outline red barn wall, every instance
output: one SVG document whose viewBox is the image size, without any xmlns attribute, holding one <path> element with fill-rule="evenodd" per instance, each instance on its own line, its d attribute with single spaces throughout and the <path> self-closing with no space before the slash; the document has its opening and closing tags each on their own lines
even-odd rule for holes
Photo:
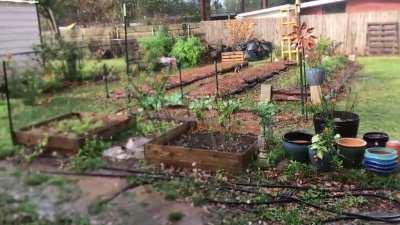
<svg viewBox="0 0 400 225">
<path fill-rule="evenodd" d="M 365 12 L 372 11 L 389 11 L 400 10 L 400 1 L 398 0 L 348 0 L 347 3 L 346 8 L 346 12 L 349 13 Z"/>
</svg>

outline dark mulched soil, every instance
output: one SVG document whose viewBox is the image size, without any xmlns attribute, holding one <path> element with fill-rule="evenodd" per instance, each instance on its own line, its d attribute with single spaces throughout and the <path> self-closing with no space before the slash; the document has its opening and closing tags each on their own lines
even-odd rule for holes
<svg viewBox="0 0 400 225">
<path fill-rule="evenodd" d="M 215 66 L 214 64 L 210 64 L 201 67 L 190 69 L 187 70 L 182 72 L 182 84 L 185 86 L 200 80 L 202 80 L 215 75 Z M 218 63 L 217 68 L 219 73 L 225 73 L 234 71 L 237 68 L 241 68 L 248 65 L 248 63 L 246 62 L 233 62 L 231 63 Z M 180 85 L 180 80 L 179 73 L 177 73 L 169 77 L 167 84 L 167 90 L 179 87 Z"/>
<path fill-rule="evenodd" d="M 238 73 L 225 75 L 226 76 L 219 77 L 218 83 L 220 96 L 225 96 L 238 93 L 257 84 L 273 77 L 278 74 L 282 71 L 287 69 L 287 65 L 283 62 L 277 62 L 273 63 L 268 63 L 261 66 L 253 67 L 243 70 Z M 216 92 L 216 82 L 213 80 L 209 80 L 209 81 L 201 84 L 196 88 L 194 90 L 190 91 L 188 95 L 191 97 L 203 97 L 214 96 Z"/>
<path fill-rule="evenodd" d="M 257 142 L 257 137 L 248 135 L 236 134 L 224 134 L 219 132 L 195 131 L 194 132 L 183 135 L 169 143 L 169 145 L 182 146 L 188 148 L 192 148 L 203 149 L 212 151 L 227 152 L 233 152 L 240 153 L 244 152 Z"/>
</svg>

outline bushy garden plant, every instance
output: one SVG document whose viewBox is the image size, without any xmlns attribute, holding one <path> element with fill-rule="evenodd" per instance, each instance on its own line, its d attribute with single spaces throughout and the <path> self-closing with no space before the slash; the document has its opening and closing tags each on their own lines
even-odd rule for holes
<svg viewBox="0 0 400 225">
<path fill-rule="evenodd" d="M 22 98 L 24 104 L 29 106 L 35 105 L 37 99 L 42 92 L 45 84 L 41 76 L 41 72 L 34 68 L 29 68 L 22 71 L 10 77 L 9 84 L 9 88 L 11 96 L 18 98 Z"/>
<path fill-rule="evenodd" d="M 173 48 L 171 54 L 173 56 L 181 63 L 182 67 L 191 67 L 196 65 L 197 64 L 204 49 L 199 39 L 194 37 L 191 37 L 187 38 L 182 38 L 178 39 Z"/>
<path fill-rule="evenodd" d="M 83 54 L 78 46 L 74 43 L 61 40 L 46 42 L 40 45 L 35 47 L 35 49 L 44 61 L 46 72 L 51 73 L 58 75 L 61 75 L 63 79 L 69 81 L 73 81 L 80 80 L 81 78 L 82 65 L 80 63 L 83 57 Z"/>
<path fill-rule="evenodd" d="M 139 44 L 140 48 L 143 53 L 142 61 L 148 71 L 155 71 L 159 62 L 160 57 L 169 55 L 175 41 L 169 36 L 167 31 L 159 31 L 152 36 L 146 37 L 139 39 Z"/>
</svg>

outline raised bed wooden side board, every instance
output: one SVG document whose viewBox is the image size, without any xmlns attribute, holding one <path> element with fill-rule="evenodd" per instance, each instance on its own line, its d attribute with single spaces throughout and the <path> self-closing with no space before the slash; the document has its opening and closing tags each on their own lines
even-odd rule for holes
<svg viewBox="0 0 400 225">
<path fill-rule="evenodd" d="M 101 127 L 92 130 L 87 133 L 75 138 L 62 135 L 54 135 L 36 132 L 31 132 L 32 128 L 37 128 L 48 124 L 55 121 L 59 121 L 73 117 L 77 117 L 81 115 L 81 113 L 68 113 L 50 119 L 21 129 L 14 132 L 14 143 L 30 147 L 39 145 L 41 142 L 47 138 L 47 143 L 45 147 L 45 151 L 56 151 L 65 154 L 73 154 L 77 153 L 86 140 L 92 138 L 96 137 L 101 138 L 109 138 L 113 135 L 125 129 L 129 124 L 132 119 L 126 116 L 122 116 L 115 120 L 110 121 L 106 123 Z"/>
<path fill-rule="evenodd" d="M 188 168 L 196 168 L 213 171 L 222 169 L 231 173 L 239 172 L 246 168 L 257 156 L 258 149 L 257 142 L 244 152 L 240 153 L 213 151 L 202 149 L 168 145 L 168 143 L 191 130 L 197 126 L 196 122 L 185 122 L 181 125 L 168 131 L 145 145 L 144 152 L 145 158 L 147 162 L 158 165 L 162 164 L 169 166 Z"/>
</svg>

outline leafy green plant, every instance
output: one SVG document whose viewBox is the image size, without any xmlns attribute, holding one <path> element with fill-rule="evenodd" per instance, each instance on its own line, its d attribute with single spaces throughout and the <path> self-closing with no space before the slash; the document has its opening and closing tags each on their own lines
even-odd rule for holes
<svg viewBox="0 0 400 225">
<path fill-rule="evenodd" d="M 296 177 L 300 177 L 305 178 L 310 177 L 313 173 L 314 171 L 306 164 L 301 163 L 296 161 L 289 161 L 289 162 L 285 168 L 284 170 L 284 174 L 288 179 L 292 179 Z"/>
<path fill-rule="evenodd" d="M 45 84 L 41 76 L 41 72 L 36 68 L 32 67 L 24 70 L 20 73 L 10 77 L 9 88 L 11 96 L 16 97 L 21 97 L 25 105 L 31 106 L 36 104 L 38 98 L 43 91 L 44 85 Z"/>
<path fill-rule="evenodd" d="M 190 37 L 188 38 L 182 38 L 178 39 L 173 48 L 171 54 L 173 56 L 177 59 L 178 63 L 179 61 L 183 67 L 191 67 L 197 64 L 204 49 L 199 39 L 194 37 Z"/>
<path fill-rule="evenodd" d="M 85 116 L 81 118 L 73 118 L 60 121 L 57 123 L 56 128 L 57 132 L 66 135 L 75 135 L 75 136 L 88 134 L 87 133 L 91 130 L 93 130 L 103 126 L 103 121 L 99 120 L 95 120 L 94 118 L 86 117 Z"/>
<path fill-rule="evenodd" d="M 71 160 L 69 164 L 69 167 L 76 171 L 80 172 L 84 172 L 89 170 L 93 170 L 99 167 L 103 164 L 102 155 L 103 151 L 107 149 L 110 145 L 109 143 L 103 141 L 103 140 L 94 139 L 92 140 L 87 140 L 84 145 L 79 151 Z"/>
<path fill-rule="evenodd" d="M 334 132 L 333 128 L 329 127 L 326 127 L 321 134 L 318 134 L 312 137 L 312 141 L 311 148 L 315 153 L 315 158 L 322 160 L 326 154 L 328 154 L 334 151 L 336 140 L 340 138 L 340 135 L 335 135 Z"/>
<path fill-rule="evenodd" d="M 57 75 L 61 75 L 64 80 L 73 81 L 81 79 L 82 71 L 82 64 L 80 63 L 83 57 L 82 51 L 75 43 L 63 41 L 62 39 L 58 39 L 57 41 L 45 42 L 42 44 L 34 47 L 36 51 L 42 57 L 38 57 L 47 60 L 44 62 L 46 71 Z"/>
<path fill-rule="evenodd" d="M 140 48 L 143 53 L 143 58 L 142 63 L 146 65 L 146 69 L 150 72 L 156 70 L 159 62 L 160 57 L 169 55 L 170 52 L 175 41 L 169 36 L 167 31 L 159 31 L 153 36 L 146 37 L 139 39 L 139 44 Z"/>
<path fill-rule="evenodd" d="M 185 215 L 183 213 L 179 212 L 171 212 L 168 216 L 168 220 L 172 222 L 177 222 L 181 220 L 182 220 Z"/>
<path fill-rule="evenodd" d="M 272 119 L 275 113 L 275 107 L 272 103 L 266 102 L 262 102 L 258 105 L 257 109 L 257 113 L 260 119 L 260 124 L 262 128 L 262 135 L 266 144 L 270 138 L 271 140 L 273 136 L 272 123 Z M 266 148 L 269 145 L 265 145 Z"/>
<path fill-rule="evenodd" d="M 197 119 L 201 121 L 204 120 L 205 112 L 213 108 L 213 100 L 209 98 L 205 98 L 207 99 L 197 99 L 189 103 L 189 109 L 193 112 Z"/>
<path fill-rule="evenodd" d="M 241 102 L 238 100 L 234 99 L 230 99 L 226 101 L 217 101 L 215 104 L 215 108 L 218 114 L 218 122 L 220 126 L 225 127 L 229 127 L 231 122 L 231 118 L 232 114 L 238 111 L 241 107 Z M 228 126 L 225 125 L 228 124 Z"/>
</svg>

